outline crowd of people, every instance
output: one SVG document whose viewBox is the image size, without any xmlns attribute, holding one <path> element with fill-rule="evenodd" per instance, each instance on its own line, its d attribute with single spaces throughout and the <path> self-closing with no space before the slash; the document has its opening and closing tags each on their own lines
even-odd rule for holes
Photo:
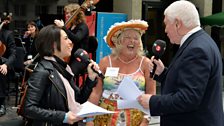
<svg viewBox="0 0 224 126">
<path fill-rule="evenodd" d="M 168 67 L 165 67 L 163 61 L 152 56 L 148 57 L 144 54 L 143 45 L 141 38 L 150 25 L 145 20 L 135 19 L 123 22 L 117 22 L 109 28 L 105 37 L 105 41 L 111 49 L 111 54 L 100 59 L 99 65 L 94 61 L 90 59 L 87 66 L 78 61 L 73 55 L 80 47 L 88 52 L 89 40 L 89 30 L 85 20 L 85 15 L 83 11 L 78 11 L 81 5 L 77 4 L 70 4 L 64 7 L 66 20 L 77 12 L 77 16 L 68 28 L 67 22 L 60 19 L 55 19 L 54 22 L 39 29 L 35 21 L 28 21 L 26 30 L 22 38 L 25 43 L 26 55 L 24 59 L 24 65 L 28 65 L 33 63 L 33 59 L 38 55 L 38 59 L 34 68 L 27 80 L 28 89 L 25 98 L 23 112 L 27 126 L 41 126 L 45 125 L 58 126 L 80 125 L 93 126 L 149 126 L 151 116 L 160 116 L 160 126 L 224 126 L 224 118 L 222 92 L 222 57 L 215 42 L 201 27 L 199 14 L 194 4 L 188 1 L 180 0 L 172 3 L 164 10 L 164 17 L 165 31 L 171 44 L 180 45 L 177 51 Z M 8 71 L 13 69 L 13 63 L 16 59 L 16 46 L 12 32 L 6 29 L 10 21 L 10 15 L 6 14 L 1 17 L 0 32 L 0 48 L 1 52 L 0 69 L 0 116 L 5 115 L 6 111 L 5 106 L 6 88 Z M 148 113 L 135 108 L 119 109 L 118 104 L 118 100 L 124 99 L 117 91 L 121 83 L 126 78 L 130 78 L 141 93 L 137 98 L 135 102 L 148 111 Z M 82 109 L 81 104 L 88 101 L 107 110 L 116 112 L 116 113 L 84 117 L 80 117 L 76 114 Z M 76 76 L 83 72 L 84 70 L 86 75 L 82 88 L 76 82 L 78 81 Z M 161 83 L 161 91 L 159 95 L 156 91 L 156 84 Z M 100 77 L 97 71 L 101 71 L 105 78 Z"/>
</svg>

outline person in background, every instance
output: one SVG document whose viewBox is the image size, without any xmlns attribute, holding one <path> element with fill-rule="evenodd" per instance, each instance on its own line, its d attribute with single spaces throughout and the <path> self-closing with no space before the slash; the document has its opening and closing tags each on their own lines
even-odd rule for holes
<svg viewBox="0 0 224 126">
<path fill-rule="evenodd" d="M 76 3 L 70 3 L 64 7 L 65 15 L 65 21 L 69 22 L 68 21 L 68 20 L 73 14 L 77 14 L 75 18 L 72 22 L 71 25 L 72 23 L 71 27 L 67 28 L 65 22 L 64 24 L 63 20 L 57 20 L 57 18 L 54 22 L 56 25 L 64 29 L 67 34 L 69 38 L 75 46 L 74 46 L 72 50 L 71 57 L 67 58 L 67 61 L 71 68 L 76 78 L 76 80 L 80 80 L 78 81 L 76 81 L 76 85 L 80 86 L 80 88 L 84 84 L 86 76 L 86 67 L 83 63 L 77 62 L 77 61 L 73 55 L 79 48 L 83 49 L 87 52 L 89 53 L 89 29 L 86 23 L 85 15 L 83 11 L 79 9 L 80 7 L 80 5 Z"/>
<path fill-rule="evenodd" d="M 65 19 L 67 20 L 75 13 L 77 13 L 77 15 L 75 19 L 72 23 L 72 26 L 68 29 L 67 29 L 63 20 L 57 20 L 57 18 L 54 22 L 57 26 L 62 27 L 68 35 L 69 39 L 71 39 L 71 40 L 75 46 L 73 47 L 72 54 L 79 48 L 81 48 L 87 51 L 88 53 L 88 45 L 89 29 L 86 23 L 86 21 L 85 16 L 83 11 L 81 11 L 77 12 L 77 11 L 80 7 L 81 6 L 75 3 L 70 3 L 72 4 L 69 4 L 64 7 L 65 15 Z M 72 56 L 70 59 L 70 64 L 74 59 Z"/>
<path fill-rule="evenodd" d="M 35 22 L 39 30 L 43 28 L 44 26 L 41 20 L 40 16 L 37 16 L 37 18 Z"/>
<path fill-rule="evenodd" d="M 8 26 L 11 21 L 11 16 L 13 16 L 9 14 L 9 15 L 5 12 L 1 15 L 0 20 L 0 58 L 0 116 L 2 116 L 6 114 L 5 102 L 6 92 L 6 87 L 8 84 L 8 77 L 9 71 L 13 69 L 13 63 L 15 62 L 16 58 L 16 46 L 14 38 L 12 31 L 8 30 Z"/>
<path fill-rule="evenodd" d="M 117 100 L 123 99 L 116 92 L 120 83 L 124 77 L 128 77 L 132 79 L 136 85 L 143 93 L 149 94 L 156 94 L 156 83 L 152 78 L 148 78 L 153 67 L 151 60 L 144 56 L 143 47 L 141 37 L 143 33 L 147 30 L 148 26 L 147 22 L 140 20 L 131 20 L 126 22 L 116 23 L 112 25 L 108 32 L 106 37 L 106 41 L 109 46 L 112 50 L 112 54 L 109 55 L 101 59 L 99 65 L 102 73 L 110 73 L 112 74 L 105 75 L 105 79 L 99 79 L 97 85 L 93 90 L 90 96 L 89 101 L 104 108 L 109 110 L 118 112 L 118 113 L 107 115 L 97 116 L 91 119 L 91 117 L 87 123 L 88 126 L 94 126 L 92 125 L 101 126 L 149 126 L 149 121 L 142 111 L 136 109 L 132 109 L 118 110 L 117 105 Z M 113 70 L 113 68 L 118 68 L 118 70 Z M 110 75 L 114 74 L 115 76 Z"/>
<path fill-rule="evenodd" d="M 86 69 L 85 65 L 76 61 L 74 56 L 73 55 L 79 48 L 83 49 L 88 52 L 89 52 L 89 29 L 86 23 L 86 21 L 85 16 L 83 11 L 78 11 L 80 7 L 80 5 L 76 3 L 70 3 L 64 7 L 65 15 L 65 21 L 69 22 L 68 21 L 68 20 L 72 15 L 76 13 L 77 14 L 74 20 L 73 22 L 72 20 L 71 26 L 70 28 L 66 28 L 66 24 L 62 21 L 64 20 L 57 20 L 57 18 L 54 22 L 56 25 L 63 28 L 67 34 L 69 38 L 73 43 L 75 45 L 72 50 L 71 57 L 67 58 L 67 62 L 68 62 L 71 68 L 77 79 L 75 80 L 80 80 L 81 78 L 82 82 L 84 82 L 85 81 Z M 82 83 L 81 82 L 81 81 L 77 81 L 76 84 L 80 86 L 84 84 Z"/>
<path fill-rule="evenodd" d="M 32 63 L 33 62 L 33 58 L 37 55 L 37 51 L 35 47 L 35 40 L 39 32 L 39 30 L 35 22 L 33 21 L 28 21 L 27 26 L 27 31 L 25 31 L 25 32 L 22 39 L 25 44 L 26 53 L 24 61 L 24 65 L 28 65 Z"/>
<path fill-rule="evenodd" d="M 164 14 L 165 31 L 172 44 L 176 44 L 180 46 L 177 52 L 168 67 L 164 66 L 161 60 L 157 60 L 152 57 L 153 62 L 157 65 L 157 70 L 156 68 L 154 79 L 161 82 L 161 95 L 149 94 L 143 94 L 138 97 L 139 102 L 144 108 L 148 108 L 152 116 L 160 116 L 160 125 L 163 126 L 223 126 L 224 124 L 222 93 L 222 59 L 218 47 L 214 41 L 200 26 L 199 14 L 194 4 L 188 1 L 181 0 L 174 2 L 165 9 Z"/>
<path fill-rule="evenodd" d="M 98 65 L 94 62 L 92 60 L 87 69 L 88 75 L 85 86 L 80 90 L 74 83 L 74 76 L 69 65 L 65 62 L 64 58 L 71 55 L 73 45 L 71 41 L 68 37 L 64 30 L 54 25 L 49 25 L 42 28 L 37 36 L 35 45 L 38 52 L 40 56 L 40 60 L 35 68 L 33 72 L 30 76 L 27 82 L 28 86 L 27 93 L 25 98 L 24 111 L 24 116 L 29 120 L 27 124 L 31 124 L 33 126 L 41 126 L 46 125 L 57 126 L 61 126 L 78 125 L 74 122 L 77 122 L 82 119 L 76 115 L 80 110 L 81 106 L 78 102 L 86 101 L 88 98 L 93 88 L 97 82 L 97 75 L 91 68 L 93 65 L 93 69 L 98 70 Z"/>
</svg>

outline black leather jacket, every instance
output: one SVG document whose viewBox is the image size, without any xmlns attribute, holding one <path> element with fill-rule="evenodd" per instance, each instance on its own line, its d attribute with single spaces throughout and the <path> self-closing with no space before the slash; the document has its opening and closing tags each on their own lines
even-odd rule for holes
<svg viewBox="0 0 224 126">
<path fill-rule="evenodd" d="M 63 124 L 64 116 L 65 118 L 65 113 L 69 111 L 68 108 L 66 92 L 64 86 L 64 85 L 56 70 L 50 62 L 46 60 L 42 60 L 37 66 L 34 70 L 27 82 L 28 84 L 28 88 L 25 100 L 24 111 L 24 116 L 32 120 L 32 126 L 45 126 L 47 122 L 47 126 L 68 126 L 68 124 Z M 81 92 L 75 91 L 76 101 L 81 102 L 83 102 L 87 100 L 91 92 L 93 87 L 95 86 L 97 82 L 95 81 L 91 81 L 91 80 L 87 78 L 85 86 L 79 91 Z M 71 86 L 74 88 L 73 84 Z"/>
</svg>

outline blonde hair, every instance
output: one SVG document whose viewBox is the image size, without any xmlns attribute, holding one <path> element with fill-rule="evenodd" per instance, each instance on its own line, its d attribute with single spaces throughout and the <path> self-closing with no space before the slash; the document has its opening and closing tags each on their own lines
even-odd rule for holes
<svg viewBox="0 0 224 126">
<path fill-rule="evenodd" d="M 72 4 L 69 4 L 64 7 L 64 11 L 71 14 L 72 16 L 80 7 L 80 5 L 75 3 L 70 3 Z M 77 14 L 76 21 L 75 19 L 74 24 L 78 24 L 82 22 L 83 22 L 87 21 L 85 19 L 85 15 L 83 11 L 81 11 Z"/>
<path fill-rule="evenodd" d="M 112 49 L 112 54 L 116 56 L 119 56 L 117 55 L 121 52 L 123 45 L 121 45 L 121 41 L 123 41 L 124 37 L 124 31 L 127 31 L 125 30 L 123 30 L 120 34 L 117 39 L 117 42 L 113 43 L 115 44 L 115 47 L 110 49 Z M 142 34 L 136 30 L 134 29 L 130 29 L 132 28 L 128 29 L 127 30 L 135 30 L 137 34 L 138 32 L 139 34 L 138 38 L 139 42 L 139 45 L 138 48 L 139 46 L 137 54 L 138 56 L 142 56 L 145 55 L 143 48 L 143 46 L 141 38 Z"/>
</svg>

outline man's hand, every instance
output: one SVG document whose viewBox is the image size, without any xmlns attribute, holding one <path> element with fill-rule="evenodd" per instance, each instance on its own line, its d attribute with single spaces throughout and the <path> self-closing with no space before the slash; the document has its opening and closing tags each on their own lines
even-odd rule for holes
<svg viewBox="0 0 224 126">
<path fill-rule="evenodd" d="M 144 94 L 140 95 L 137 99 L 139 103 L 144 107 L 142 108 L 149 109 L 150 108 L 149 103 L 149 101 L 152 95 L 150 94 Z"/>
<path fill-rule="evenodd" d="M 160 59 L 156 60 L 154 56 L 152 56 L 151 59 L 151 61 L 157 65 L 157 67 L 155 73 L 156 75 L 160 75 L 164 70 L 165 66 L 164 65 Z"/>
</svg>

